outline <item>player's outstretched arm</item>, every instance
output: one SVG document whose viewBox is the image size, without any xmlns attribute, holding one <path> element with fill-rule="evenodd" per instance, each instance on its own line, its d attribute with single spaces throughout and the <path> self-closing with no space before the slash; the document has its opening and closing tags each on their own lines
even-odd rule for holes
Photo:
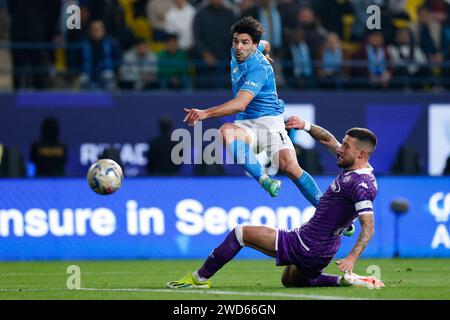
<svg viewBox="0 0 450 320">
<path fill-rule="evenodd" d="M 286 129 L 291 129 L 304 130 L 308 132 L 314 139 L 325 145 L 328 149 L 333 155 L 337 155 L 337 152 L 341 145 L 335 137 L 330 132 L 323 128 L 317 125 L 308 122 L 296 116 L 292 116 L 287 119 L 286 125 Z"/>
<path fill-rule="evenodd" d="M 345 272 L 352 272 L 355 261 L 356 261 L 365 249 L 368 244 L 374 233 L 374 214 L 363 214 L 359 216 L 359 220 L 361 225 L 361 230 L 357 241 L 350 252 L 347 257 L 336 262 L 339 266 L 340 271 Z"/>
<path fill-rule="evenodd" d="M 240 90 L 236 96 L 236 97 L 218 106 L 212 107 L 204 110 L 183 108 L 187 114 L 183 121 L 188 123 L 188 125 L 192 126 L 198 121 L 204 120 L 208 118 L 215 117 L 219 117 L 226 116 L 240 112 L 244 110 L 251 101 L 253 99 L 253 95 L 248 91 Z"/>
</svg>

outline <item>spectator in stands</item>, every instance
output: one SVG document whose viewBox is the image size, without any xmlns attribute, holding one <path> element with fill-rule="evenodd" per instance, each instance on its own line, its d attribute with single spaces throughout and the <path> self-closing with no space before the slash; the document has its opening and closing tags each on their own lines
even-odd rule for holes
<svg viewBox="0 0 450 320">
<path fill-rule="evenodd" d="M 147 173 L 150 175 L 175 175 L 180 171 L 180 166 L 173 163 L 171 156 L 172 150 L 178 143 L 177 141 L 172 141 L 171 138 L 172 126 L 172 122 L 170 118 L 166 117 L 162 117 L 159 121 L 159 128 L 160 134 L 155 138 L 149 141 L 149 146 L 147 168 Z"/>
<path fill-rule="evenodd" d="M 133 16 L 134 20 L 135 20 L 139 18 L 143 18 L 147 19 L 147 15 L 148 3 L 150 0 L 133 0 L 132 7 Z"/>
<path fill-rule="evenodd" d="M 323 88 L 340 88 L 342 84 L 342 73 L 344 58 L 343 50 L 341 45 L 341 41 L 337 33 L 329 33 L 326 37 L 323 48 L 321 53 L 320 62 L 320 66 L 318 69 L 318 75 L 320 79 L 320 86 Z"/>
<path fill-rule="evenodd" d="M 124 54 L 121 65 L 119 70 L 120 80 L 119 86 L 124 89 L 130 89 L 139 90 L 157 88 L 158 86 L 158 78 L 157 80 L 158 67 L 157 56 L 149 49 L 145 39 L 138 39 L 133 47 Z"/>
<path fill-rule="evenodd" d="M 82 44 L 88 37 L 89 22 L 91 17 L 91 14 L 88 7 L 85 5 L 80 5 L 80 24 L 81 28 L 79 29 L 66 30 L 66 34 L 65 36 L 67 43 L 73 47 L 66 49 L 67 55 L 67 64 L 69 71 L 69 76 L 74 80 L 82 73 L 83 61 L 83 51 Z"/>
<path fill-rule="evenodd" d="M 89 26 L 89 38 L 83 43 L 83 72 L 80 76 L 80 87 L 87 89 L 91 89 L 100 88 L 109 90 L 115 88 L 115 76 L 114 71 L 120 56 L 119 48 L 115 40 L 106 35 L 103 22 L 99 20 L 93 20 Z"/>
<path fill-rule="evenodd" d="M 238 15 L 243 16 L 243 13 L 246 12 L 251 9 L 256 5 L 256 0 L 242 0 L 238 2 L 238 8 L 237 6 Z M 285 1 L 287 0 L 283 0 Z"/>
<path fill-rule="evenodd" d="M 297 25 L 297 14 L 300 8 L 299 1 L 295 0 L 280 0 L 278 6 L 278 10 L 280 14 L 282 23 L 282 52 L 286 46 L 289 42 L 290 35 L 293 29 L 295 29 Z M 276 75 L 278 80 L 278 75 Z"/>
<path fill-rule="evenodd" d="M 425 5 L 429 10 L 430 15 L 431 19 L 441 24 L 445 24 L 448 21 L 450 12 L 450 4 L 448 1 L 444 0 L 426 0 Z"/>
<path fill-rule="evenodd" d="M 446 28 L 445 35 L 445 40 L 444 42 L 445 44 L 443 52 L 444 52 L 444 61 L 446 65 L 443 68 L 443 78 L 446 89 L 450 89 L 450 24 L 447 30 Z"/>
<path fill-rule="evenodd" d="M 355 21 L 352 25 L 352 35 L 351 37 L 353 41 L 364 41 L 365 33 L 367 29 L 367 24 L 366 26 L 368 16 L 367 13 L 367 9 L 370 5 L 374 5 L 383 6 L 386 0 L 352 0 L 351 2 L 353 9 Z"/>
<path fill-rule="evenodd" d="M 149 0 L 147 4 L 147 18 L 151 26 L 153 33 L 153 40 L 157 42 L 161 42 L 165 40 L 166 35 L 165 28 L 165 18 L 167 13 L 173 4 L 173 0 Z"/>
<path fill-rule="evenodd" d="M 280 13 L 276 5 L 275 1 L 271 0 L 257 0 L 255 6 L 249 10 L 243 13 L 242 16 L 250 16 L 259 21 L 264 28 L 265 32 L 261 39 L 269 41 L 271 48 L 272 55 L 277 56 L 280 51 L 282 47 L 283 33 L 283 27 Z"/>
<path fill-rule="evenodd" d="M 165 17 L 165 29 L 166 33 L 171 34 L 176 34 L 178 38 L 178 47 L 183 50 L 188 51 L 192 49 L 193 43 L 193 21 L 195 14 L 195 10 L 193 6 L 186 0 L 174 0 L 174 2 L 168 11 Z"/>
<path fill-rule="evenodd" d="M 46 117 L 41 125 L 41 135 L 39 140 L 32 144 L 30 152 L 30 159 L 36 166 L 36 175 L 39 177 L 56 177 L 65 175 L 65 167 L 67 156 L 66 145 L 60 141 L 59 136 L 60 131 L 57 119 L 52 117 Z"/>
<path fill-rule="evenodd" d="M 322 25 L 327 31 L 335 33 L 342 39 L 344 35 L 344 26 L 343 22 L 345 16 L 354 14 L 353 8 L 351 4 L 351 0 L 316 0 L 314 6 L 315 11 L 321 21 Z"/>
<path fill-rule="evenodd" d="M 229 85 L 229 76 L 227 71 L 229 67 L 230 50 L 232 43 L 232 38 L 230 34 L 230 28 L 236 19 L 233 10 L 225 6 L 224 0 L 210 0 L 206 5 L 198 10 L 194 18 L 194 44 L 196 60 L 200 62 L 197 71 L 197 87 L 202 88 L 217 88 Z"/>
<path fill-rule="evenodd" d="M 9 48 L 0 49 L 0 70 L 4 70 L 0 72 L 0 91 L 12 90 L 12 70 L 11 52 Z M 0 0 L 0 42 L 9 42 L 9 32 L 10 18 L 6 7 L 7 3 L 7 0 Z"/>
<path fill-rule="evenodd" d="M 327 32 L 319 23 L 315 15 L 315 13 L 311 7 L 303 7 L 298 11 L 297 18 L 298 25 L 304 30 L 305 40 L 309 47 L 312 59 L 315 60 L 319 59 L 321 49 Z"/>
<path fill-rule="evenodd" d="M 427 65 L 427 59 L 424 53 L 419 46 L 414 45 L 411 32 L 409 28 L 397 29 L 395 39 L 395 43 L 389 46 L 388 49 L 393 65 L 393 81 L 392 85 L 396 88 L 401 86 L 408 87 L 420 88 L 422 83 L 424 83 L 424 79 L 417 78 L 429 76 L 429 71 Z"/>
<path fill-rule="evenodd" d="M 59 0 L 9 0 L 8 3 L 11 24 L 10 29 L 10 42 L 27 43 L 32 42 L 38 44 L 52 41 L 56 35 L 57 31 L 57 24 L 60 5 Z M 12 50 L 12 54 L 14 71 L 14 88 L 17 89 L 27 87 L 42 89 L 48 87 L 48 80 L 50 65 L 50 50 L 39 48 L 21 48 Z"/>
<path fill-rule="evenodd" d="M 416 43 L 419 45 L 424 52 L 431 63 L 442 63 L 443 59 L 443 54 L 442 50 L 443 48 L 444 34 L 442 26 L 440 23 L 431 19 L 429 9 L 425 6 L 421 6 L 418 11 L 418 21 L 412 24 L 411 27 Z"/>
<path fill-rule="evenodd" d="M 314 68 L 310 51 L 308 44 L 306 43 L 304 30 L 298 26 L 291 33 L 290 41 L 283 55 L 286 62 L 283 68 L 285 78 L 289 87 L 298 88 L 304 88 L 313 86 L 314 74 Z"/>
<path fill-rule="evenodd" d="M 176 89 L 183 89 L 189 87 L 189 63 L 187 54 L 185 51 L 178 48 L 178 40 L 176 34 L 168 34 L 166 40 L 166 49 L 158 53 L 158 58 L 159 80 L 161 88 Z"/>
<path fill-rule="evenodd" d="M 7 0 L 0 0 L 0 38 L 1 40 L 5 40 L 7 38 L 9 29 L 9 14 L 7 8 Z"/>
<path fill-rule="evenodd" d="M 364 86 L 369 85 L 369 88 L 388 88 L 391 77 L 391 72 L 389 64 L 389 57 L 386 46 L 385 47 L 383 34 L 378 30 L 374 29 L 369 31 L 366 37 L 366 41 L 354 55 L 353 60 L 360 65 L 352 68 L 352 74 L 361 78 L 357 79 L 357 83 L 361 84 Z M 366 66 L 362 66 L 359 64 L 367 64 Z"/>
<path fill-rule="evenodd" d="M 119 45 L 121 49 L 125 51 L 131 48 L 135 43 L 135 38 L 133 33 L 127 25 L 125 21 L 124 11 L 120 4 L 116 1 L 106 1 L 107 5 L 105 8 L 105 17 L 103 20 L 106 27 L 106 31 L 108 35 L 117 40 Z"/>
</svg>

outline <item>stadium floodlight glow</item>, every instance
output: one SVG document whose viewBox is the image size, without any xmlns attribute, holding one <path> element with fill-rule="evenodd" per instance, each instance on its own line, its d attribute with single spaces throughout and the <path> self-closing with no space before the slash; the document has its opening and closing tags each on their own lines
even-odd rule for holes
<svg viewBox="0 0 450 320">
<path fill-rule="evenodd" d="M 410 205 L 408 199 L 402 198 L 396 198 L 391 202 L 390 207 L 391 209 L 394 213 L 395 218 L 394 223 L 394 257 L 400 257 L 399 242 L 399 220 L 400 216 L 405 214 L 409 211 Z"/>
</svg>

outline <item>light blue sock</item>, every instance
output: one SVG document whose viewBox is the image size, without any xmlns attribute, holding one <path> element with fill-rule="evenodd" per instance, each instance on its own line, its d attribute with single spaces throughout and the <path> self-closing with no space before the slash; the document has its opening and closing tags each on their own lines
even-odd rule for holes
<svg viewBox="0 0 450 320">
<path fill-rule="evenodd" d="M 233 157 L 237 164 L 241 164 L 244 169 L 247 172 L 259 182 L 260 179 L 263 174 L 262 169 L 255 156 L 254 152 L 250 148 L 248 144 L 243 141 L 239 140 L 235 140 L 227 145 L 228 150 L 233 154 Z"/>
<path fill-rule="evenodd" d="M 320 198 L 322 195 L 322 193 L 314 179 L 309 174 L 308 172 L 304 171 L 303 171 L 302 175 L 296 180 L 294 180 L 294 182 L 298 188 L 307 200 L 316 208 L 319 203 Z"/>
</svg>

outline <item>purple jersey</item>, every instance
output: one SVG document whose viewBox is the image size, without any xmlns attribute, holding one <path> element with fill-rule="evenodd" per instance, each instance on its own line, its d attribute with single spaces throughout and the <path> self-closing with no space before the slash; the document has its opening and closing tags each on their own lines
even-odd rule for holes
<svg viewBox="0 0 450 320">
<path fill-rule="evenodd" d="M 351 171 L 342 171 L 334 180 L 320 200 L 319 204 L 313 217 L 299 229 L 295 230 L 298 234 L 301 245 L 312 255 L 317 255 L 325 257 L 329 257 L 334 256 L 340 246 L 342 233 L 346 230 L 359 215 L 366 214 L 373 214 L 373 207 L 372 203 L 377 193 L 377 185 L 375 177 L 372 173 L 373 167 Z"/>
</svg>

